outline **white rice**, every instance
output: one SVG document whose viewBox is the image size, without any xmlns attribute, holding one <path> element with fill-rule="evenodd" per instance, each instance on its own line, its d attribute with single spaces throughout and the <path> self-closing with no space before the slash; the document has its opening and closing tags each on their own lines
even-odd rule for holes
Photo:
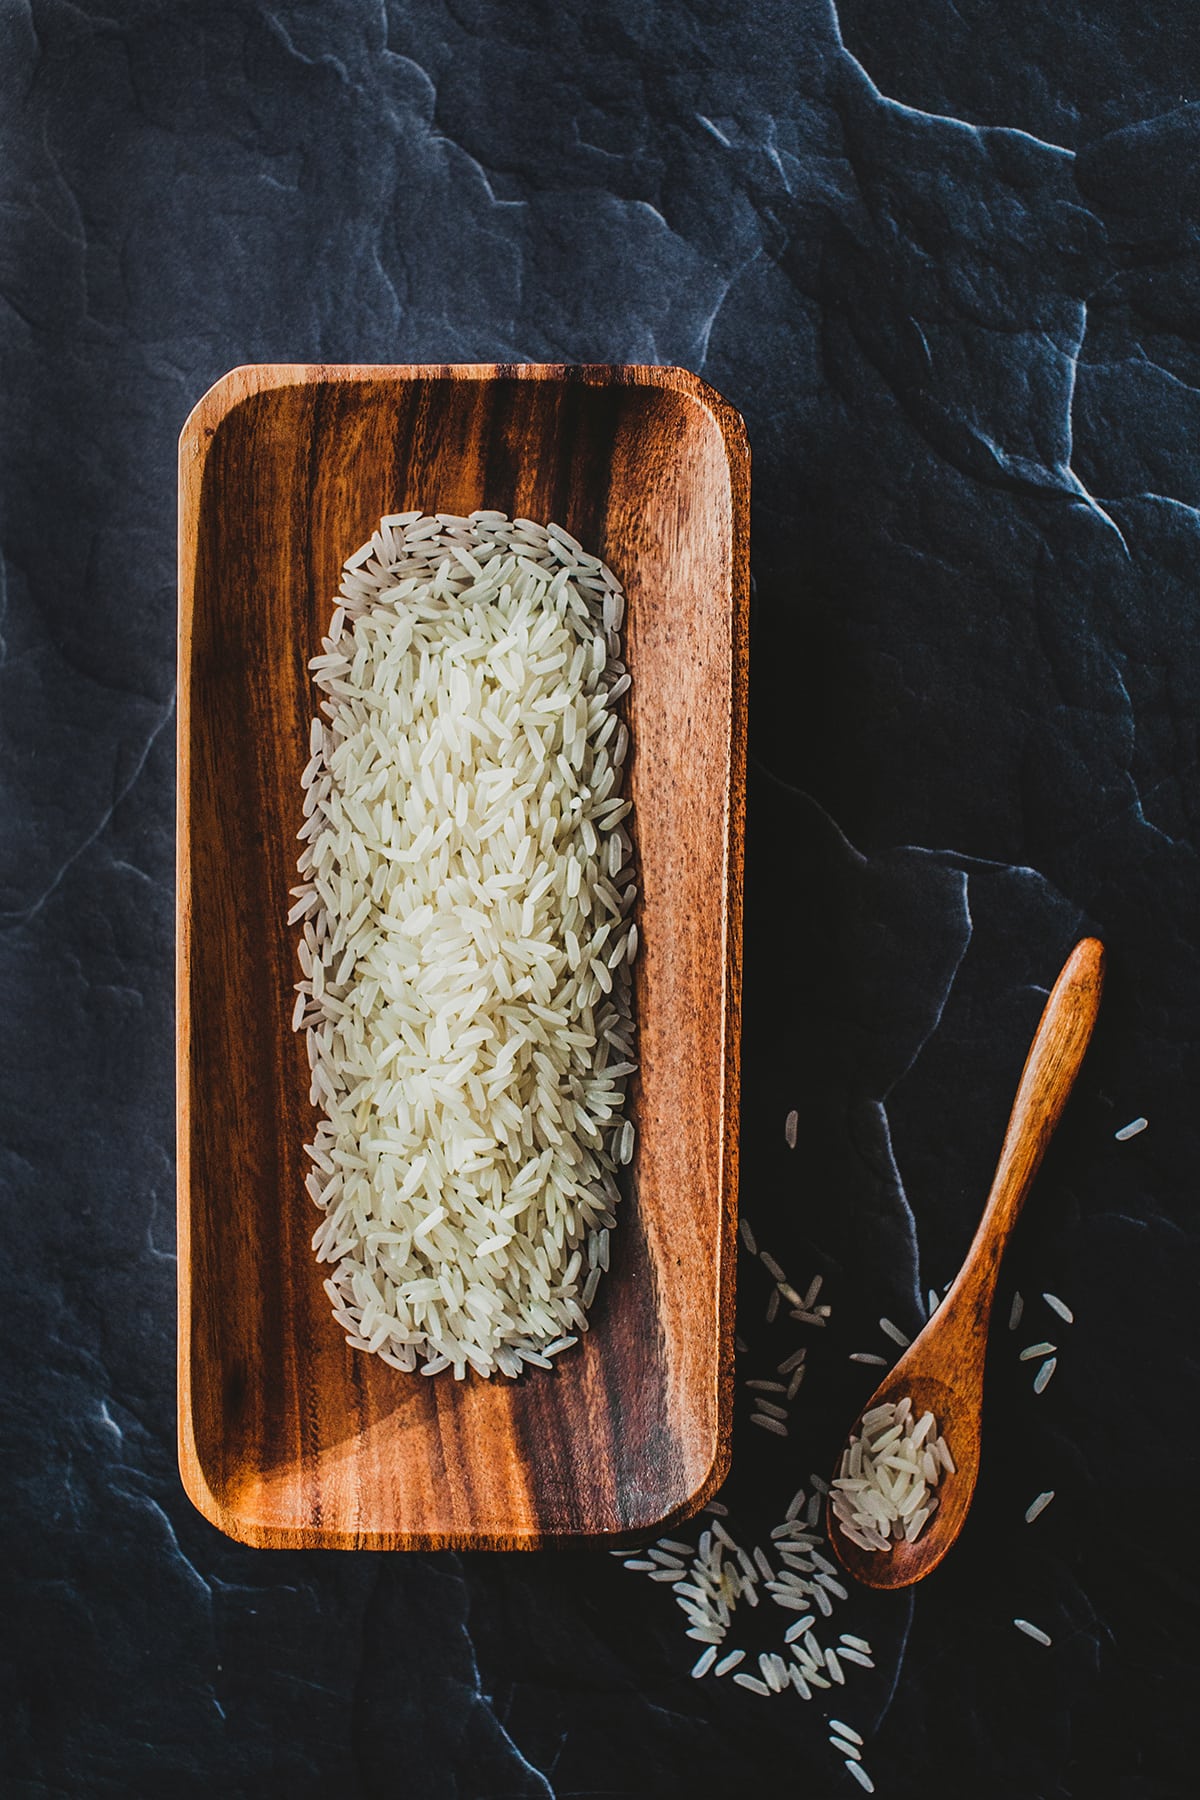
<svg viewBox="0 0 1200 1800">
<path fill-rule="evenodd" d="M 1020 1323 L 1023 1314 L 1024 1306 L 1023 1297 L 1019 1291 L 1015 1291 L 1012 1300 L 1008 1322 L 1009 1331 L 1016 1330 Z"/>
<path fill-rule="evenodd" d="M 314 1102 L 324 1113 L 310 1147 L 309 1192 L 325 1215 L 313 1241 L 319 1261 L 333 1265 L 325 1288 L 349 1342 L 406 1371 L 518 1375 L 576 1342 L 606 1264 L 619 1195 L 617 1171 L 633 1157 L 634 1127 L 624 1116 L 626 1081 L 635 1068 L 629 998 L 634 887 L 621 778 L 627 734 L 614 703 L 629 685 L 617 634 L 624 604 L 616 578 L 565 533 L 490 514 L 389 517 L 348 563 L 328 636 L 311 668 L 324 697 L 305 774 L 302 881 L 289 917 L 303 932 L 296 1026 L 306 1032 Z"/>
<path fill-rule="evenodd" d="M 781 1692 L 786 1680 L 786 1665 L 772 1653 L 762 1652 L 758 1659 L 761 1676 L 771 1691 L 776 1693 Z M 777 1663 L 782 1665 L 782 1674 L 777 1667 Z"/>
<path fill-rule="evenodd" d="M 790 1497 L 781 1522 L 770 1530 L 770 1551 L 742 1549 L 722 1522 L 729 1512 L 722 1502 L 709 1502 L 704 1510 L 713 1516 L 687 1569 L 679 1568 L 689 1549 L 682 1540 L 662 1538 L 647 1554 L 654 1561 L 630 1561 L 626 1565 L 670 1582 L 690 1627 L 686 1635 L 705 1646 L 692 1674 L 723 1677 L 735 1670 L 734 1681 L 762 1698 L 789 1689 L 808 1702 L 819 1688 L 834 1702 L 834 1688 L 877 1666 L 869 1639 L 843 1631 L 832 1649 L 817 1641 L 818 1612 L 829 1620 L 837 1603 L 851 1600 L 820 1528 L 822 1496 L 830 1494 L 843 1531 L 865 1548 L 889 1551 L 898 1540 L 915 1541 L 937 1506 L 942 1475 L 956 1472 L 954 1460 L 932 1414 L 916 1415 L 908 1398 L 871 1408 L 862 1420 L 861 1449 L 852 1476 L 849 1461 L 860 1438 L 852 1438 L 833 1488 L 817 1473 Z M 760 1651 L 755 1674 L 744 1668 L 746 1650 L 721 1648 L 739 1601 L 756 1608 L 762 1592 L 788 1616 L 781 1642 L 791 1661 L 772 1651 Z M 753 1422 L 785 1434 L 783 1397 L 793 1397 L 781 1380 L 756 1375 L 743 1383 L 754 1398 Z M 874 1793 L 873 1782 L 861 1765 L 863 1737 L 839 1720 L 829 1719 L 830 1739 L 864 1792 Z M 777 1375 L 792 1378 L 806 1366 L 802 1348 L 778 1363 Z M 784 1281 L 778 1263 L 760 1253 L 751 1232 L 746 1248 L 758 1256 L 777 1285 Z M 1048 1489 L 1029 1504 L 1024 1519 L 1032 1524 L 1055 1498 Z M 1052 1644 L 1047 1632 L 1019 1618 L 1015 1626 L 1043 1647 Z M 1069 1317 L 1063 1303 L 1047 1293 L 1044 1300 L 1063 1318 Z M 818 1276 L 803 1298 L 811 1308 L 821 1288 Z M 1020 1324 L 1022 1305 L 1019 1294 L 1013 1300 L 1011 1326 Z M 1028 1358 L 1054 1351 L 1049 1342 L 1029 1347 Z M 868 1507 L 863 1497 L 871 1489 L 884 1504 Z M 854 1360 L 884 1361 L 859 1352 Z M 931 1310 L 938 1296 L 930 1290 Z"/>
<path fill-rule="evenodd" d="M 785 1123 L 785 1140 L 789 1148 L 795 1149 L 798 1135 L 798 1111 L 794 1109 L 788 1113 Z"/>
<path fill-rule="evenodd" d="M 1057 1366 L 1057 1357 L 1051 1356 L 1041 1364 L 1033 1384 L 1033 1391 L 1035 1395 L 1040 1395 L 1048 1385 L 1053 1376 Z"/>
<path fill-rule="evenodd" d="M 802 1700 L 809 1701 L 812 1697 L 812 1691 L 808 1681 L 797 1664 L 791 1662 L 788 1666 L 788 1677 L 793 1687 Z"/>
<path fill-rule="evenodd" d="M 1045 1291 L 1042 1296 L 1045 1303 L 1061 1318 L 1069 1324 L 1074 1324 L 1074 1315 L 1071 1309 L 1056 1295 Z"/>
<path fill-rule="evenodd" d="M 832 1507 L 847 1538 L 861 1549 L 888 1553 L 898 1541 L 915 1542 L 939 1503 L 935 1491 L 944 1472 L 955 1473 L 953 1459 L 931 1411 L 917 1417 L 908 1396 L 897 1403 L 887 1402 L 869 1410 L 862 1418 L 861 1431 L 851 1436 L 833 1486 Z M 828 1575 L 819 1575 L 815 1598 L 828 1586 L 844 1598 L 844 1592 Z"/>
<path fill-rule="evenodd" d="M 1129 1123 L 1114 1133 L 1115 1139 L 1122 1142 L 1126 1141 L 1139 1134 L 1148 1127 L 1148 1119 L 1140 1116 Z"/>
</svg>

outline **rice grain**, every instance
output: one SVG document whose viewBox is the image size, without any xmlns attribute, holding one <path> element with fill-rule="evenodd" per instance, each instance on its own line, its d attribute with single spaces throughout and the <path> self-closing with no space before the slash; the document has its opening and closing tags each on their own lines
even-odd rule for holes
<svg viewBox="0 0 1200 1800">
<path fill-rule="evenodd" d="M 629 1006 L 632 923 L 616 888 L 630 891 L 625 802 L 610 745 L 629 676 L 603 629 L 604 595 L 620 594 L 615 578 L 557 527 L 535 529 L 483 511 L 468 518 L 392 514 L 348 561 L 323 651 L 310 666 L 323 703 L 309 730 L 299 888 L 288 916 L 303 931 L 294 1025 L 307 1031 L 314 1101 L 324 1112 L 309 1150 L 322 1220 L 313 1240 L 318 1261 L 332 1265 L 326 1291 L 352 1344 L 408 1372 L 518 1376 L 574 1346 L 608 1261 L 608 1234 L 620 1195 L 618 1170 L 633 1159 L 636 1131 L 624 1111 L 633 1030 Z"/>
</svg>

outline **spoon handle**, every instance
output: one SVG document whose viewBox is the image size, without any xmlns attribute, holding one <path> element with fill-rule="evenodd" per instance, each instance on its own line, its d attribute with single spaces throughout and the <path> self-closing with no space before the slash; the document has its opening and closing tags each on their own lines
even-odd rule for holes
<svg viewBox="0 0 1200 1800">
<path fill-rule="evenodd" d="M 1098 939 L 1086 938 L 1074 947 L 1047 1000 L 1025 1063 L 984 1212 L 955 1287 L 973 1290 L 978 1317 L 984 1322 L 989 1312 L 1002 1254 L 1054 1131 L 1060 1119 L 1089 1044 L 1100 1003 L 1104 973 L 1104 947 Z"/>
</svg>

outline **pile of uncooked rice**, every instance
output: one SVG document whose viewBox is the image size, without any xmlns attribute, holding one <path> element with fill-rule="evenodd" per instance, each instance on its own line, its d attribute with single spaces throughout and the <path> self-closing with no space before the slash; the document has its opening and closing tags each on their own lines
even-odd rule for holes
<svg viewBox="0 0 1200 1800">
<path fill-rule="evenodd" d="M 897 1403 L 884 1403 L 863 1415 L 861 1435 L 853 1435 L 843 1456 L 838 1476 L 832 1483 L 831 1504 L 847 1538 L 868 1551 L 891 1551 L 893 1540 L 915 1541 L 938 1505 L 935 1490 L 943 1473 L 955 1473 L 955 1465 L 932 1411 L 915 1418 L 911 1399 L 907 1395 Z"/>
<path fill-rule="evenodd" d="M 325 697 L 312 727 L 299 886 L 289 919 L 303 928 L 294 1026 L 306 1032 L 313 1102 L 324 1114 L 310 1146 L 309 1193 L 325 1215 L 313 1241 L 319 1261 L 335 1265 L 325 1286 L 349 1342 L 405 1371 L 518 1375 L 576 1342 L 609 1256 L 620 1166 L 632 1160 L 635 1128 L 622 1114 L 633 1057 L 629 970 L 637 947 L 634 875 L 621 781 L 629 740 L 616 706 L 631 682 L 619 655 L 625 601 L 615 576 L 559 527 L 482 511 L 469 516 L 394 514 L 347 563 L 328 635 L 310 667 Z"/>
</svg>

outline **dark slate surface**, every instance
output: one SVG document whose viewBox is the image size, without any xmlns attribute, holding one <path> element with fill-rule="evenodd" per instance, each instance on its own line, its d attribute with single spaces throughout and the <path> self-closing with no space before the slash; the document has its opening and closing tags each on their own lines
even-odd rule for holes
<svg viewBox="0 0 1200 1800">
<path fill-rule="evenodd" d="M 254 1554 L 218 1537 L 184 1500 L 174 1466 L 172 968 L 174 438 L 191 403 L 231 364 L 262 359 L 655 359 L 698 369 L 744 411 L 756 454 L 743 1207 L 794 1275 L 823 1271 L 833 1311 L 786 1445 L 739 1424 L 728 1502 L 745 1539 L 766 1531 L 870 1384 L 847 1353 L 882 1348 L 880 1313 L 911 1329 L 967 1244 L 1042 992 L 1085 925 L 1104 933 L 1113 961 L 1100 1040 L 1013 1252 L 1010 1279 L 1071 1300 L 1073 1330 L 1029 1300 L 1029 1328 L 1062 1344 L 1058 1376 L 1040 1401 L 1005 1332 L 994 1356 L 984 1491 L 955 1558 L 916 1598 L 852 1596 L 837 1621 L 877 1646 L 831 1709 L 861 1731 L 880 1795 L 1150 1800 L 1176 1795 L 1195 1688 L 1185 1585 L 1139 1480 L 1194 1419 L 1196 1243 L 1197 766 L 1200 504 L 1200 42 L 1185 0 L 958 0 L 681 0 L 255 4 L 253 0 L 0 0 L 0 405 L 4 639 L 0 671 L 4 1465 L 5 1795 L 621 1800 L 857 1793 L 825 1742 L 826 1707 L 688 1680 L 691 1656 L 665 1592 L 594 1552 L 519 1558 Z M 742 1270 L 742 1328 L 760 1372 L 794 1341 L 763 1323 L 765 1276 Z M 1013 1632 L 1017 1611 L 1053 1633 L 1048 1652 Z M 1032 1530 L 1020 1515 L 1043 1486 L 1059 1498 Z M 756 1649 L 781 1613 L 733 1633 Z M 1143 1112 L 1150 1130 L 1122 1145 L 1113 1130 Z"/>
</svg>

